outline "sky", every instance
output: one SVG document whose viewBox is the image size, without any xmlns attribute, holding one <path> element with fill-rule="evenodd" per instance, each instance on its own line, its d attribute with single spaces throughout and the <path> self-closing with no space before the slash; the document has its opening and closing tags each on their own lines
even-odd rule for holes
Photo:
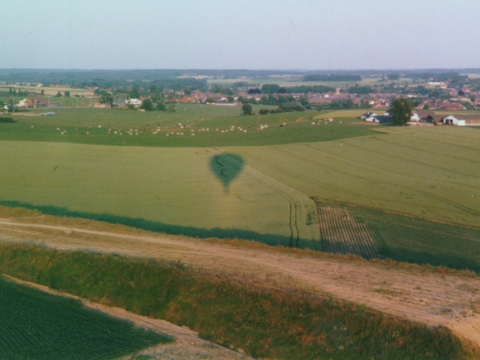
<svg viewBox="0 0 480 360">
<path fill-rule="evenodd" d="M 480 68 L 480 42 L 479 36 L 480 0 L 200 0 L 16 0 L 4 3 L 0 9 L 2 21 L 0 63 L 0 68 L 82 69 L 207 69 L 342 70 L 377 69 Z"/>
</svg>

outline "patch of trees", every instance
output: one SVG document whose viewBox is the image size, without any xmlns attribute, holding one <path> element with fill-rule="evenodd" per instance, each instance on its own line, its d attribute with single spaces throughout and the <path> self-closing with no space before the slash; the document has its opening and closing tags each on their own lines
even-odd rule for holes
<svg viewBox="0 0 480 360">
<path fill-rule="evenodd" d="M 264 84 L 263 86 L 262 84 L 261 92 L 265 94 L 274 94 L 279 92 L 280 88 L 281 87 L 277 84 Z"/>
<path fill-rule="evenodd" d="M 393 113 L 391 116 L 393 125 L 397 126 L 401 126 L 406 125 L 408 121 L 410 121 L 411 117 L 413 113 L 414 105 L 410 100 L 403 98 L 398 98 L 393 100 L 391 105 L 391 109 Z"/>
<path fill-rule="evenodd" d="M 244 81 L 237 81 L 232 84 L 232 87 L 238 88 L 239 87 L 248 87 L 249 85 L 249 83 Z"/>
<path fill-rule="evenodd" d="M 229 96 L 233 95 L 233 91 L 230 88 L 217 85 L 216 85 L 210 90 L 214 93 L 217 93 L 225 95 L 229 95 Z"/>
<path fill-rule="evenodd" d="M 10 117 L 0 117 L 0 123 L 15 123 L 15 121 Z"/>
<path fill-rule="evenodd" d="M 259 112 L 260 115 L 272 114 L 288 112 L 300 111 L 305 111 L 306 109 L 303 105 L 295 101 L 292 101 L 281 104 L 277 109 L 261 109 Z"/>
<path fill-rule="evenodd" d="M 207 88 L 207 83 L 206 79 L 186 78 L 177 78 L 173 79 L 159 79 L 152 82 L 160 89 L 170 89 L 176 91 L 184 90 L 186 87 L 192 91 L 197 90 L 205 91 Z M 220 87 L 216 90 L 220 91 Z"/>
<path fill-rule="evenodd" d="M 243 115 L 249 116 L 254 114 L 253 111 L 251 104 L 246 103 L 242 105 L 242 111 Z"/>
<path fill-rule="evenodd" d="M 387 76 L 386 76 L 388 80 L 399 80 L 400 78 L 400 74 L 396 73 L 390 73 L 392 74 L 387 74 Z"/>
<path fill-rule="evenodd" d="M 326 75 L 320 74 L 314 74 L 310 75 L 305 75 L 302 81 L 306 82 L 321 81 L 327 82 L 340 81 L 361 81 L 362 79 L 363 78 L 359 75 L 349 74 L 330 74 Z"/>
<path fill-rule="evenodd" d="M 445 99 L 450 98 L 450 94 L 446 90 L 438 88 L 431 89 L 427 89 L 426 87 L 420 85 L 416 88 L 414 92 L 418 94 L 432 98 Z"/>
<path fill-rule="evenodd" d="M 357 84 L 343 91 L 352 94 L 365 94 L 376 93 L 376 90 L 371 87 L 367 86 L 360 86 Z"/>
<path fill-rule="evenodd" d="M 434 81 L 444 82 L 453 81 L 455 82 L 464 81 L 468 79 L 468 75 L 461 75 L 457 72 L 444 72 L 437 73 L 429 72 L 425 72 L 423 73 L 418 73 L 414 74 L 415 79 L 416 78 L 428 80 L 432 79 Z"/>
<path fill-rule="evenodd" d="M 306 85 L 305 86 L 301 86 L 289 87 L 286 88 L 287 93 L 309 93 L 307 92 L 314 93 L 323 93 L 334 92 L 335 88 L 334 87 L 319 85 L 314 85 L 310 86 Z"/>
<path fill-rule="evenodd" d="M 325 109 L 350 109 L 355 108 L 355 104 L 354 103 L 351 99 L 346 99 L 348 100 L 337 100 L 330 102 L 332 103 L 323 104 L 317 107 L 318 110 Z"/>
<path fill-rule="evenodd" d="M 152 103 L 151 99 L 148 98 L 143 101 L 141 106 L 140 107 L 140 108 L 145 110 L 146 111 L 153 111 L 154 109 L 153 103 Z"/>
<path fill-rule="evenodd" d="M 15 96 L 26 97 L 28 96 L 28 92 L 26 91 L 22 91 L 21 89 L 15 90 L 15 88 L 10 87 L 9 90 L 8 95 Z"/>
</svg>

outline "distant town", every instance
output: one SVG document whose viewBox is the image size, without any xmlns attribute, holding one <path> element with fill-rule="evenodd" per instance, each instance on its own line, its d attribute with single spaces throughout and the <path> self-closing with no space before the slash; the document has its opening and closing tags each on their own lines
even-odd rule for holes
<svg viewBox="0 0 480 360">
<path fill-rule="evenodd" d="M 459 111 L 472 111 L 480 108 L 480 74 L 454 71 L 401 72 L 319 73 L 256 71 L 219 71 L 169 71 L 131 74 L 123 72 L 105 72 L 104 77 L 96 72 L 80 71 L 69 74 L 60 72 L 53 76 L 57 83 L 16 81 L 15 76 L 25 81 L 29 74 L 4 73 L 5 81 L 0 81 L 0 105 L 6 111 L 30 111 L 34 109 L 48 109 L 64 107 L 127 108 L 144 111 L 172 109 L 172 104 L 189 104 L 200 103 L 218 106 L 240 106 L 247 104 L 264 106 L 259 113 L 333 109 L 367 109 L 363 120 L 375 123 L 388 122 L 392 99 L 407 98 L 412 104 L 415 111 L 411 118 L 411 124 L 480 125 L 480 116 L 473 114 L 454 115 Z M 40 70 L 33 78 L 42 76 L 52 78 L 51 73 L 43 74 Z M 127 80 L 127 76 L 133 76 L 134 80 Z"/>
</svg>

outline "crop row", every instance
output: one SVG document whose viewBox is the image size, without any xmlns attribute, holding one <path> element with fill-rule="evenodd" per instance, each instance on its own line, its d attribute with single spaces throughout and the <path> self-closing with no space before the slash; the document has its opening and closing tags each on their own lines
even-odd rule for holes
<svg viewBox="0 0 480 360">
<path fill-rule="evenodd" d="M 358 255 L 368 259 L 373 258 L 381 258 L 380 250 L 381 244 L 377 238 L 373 229 L 366 224 L 362 223 L 351 217 L 346 209 L 335 208 L 318 204 L 319 222 L 322 243 L 324 251 L 333 253 L 350 254 Z"/>
<path fill-rule="evenodd" d="M 133 324 L 121 321 L 83 308 L 80 302 L 43 293 L 39 291 L 4 281 L 0 278 L 0 307 L 2 311 L 0 315 L 0 359 L 110 359 L 117 358 L 150 346 L 164 340 L 160 335 L 140 329 L 135 329 Z"/>
</svg>

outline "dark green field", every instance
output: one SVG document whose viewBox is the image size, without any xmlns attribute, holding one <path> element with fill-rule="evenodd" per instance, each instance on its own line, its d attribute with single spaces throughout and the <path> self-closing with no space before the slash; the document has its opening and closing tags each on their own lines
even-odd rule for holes
<svg viewBox="0 0 480 360">
<path fill-rule="evenodd" d="M 27 287 L 15 284 L 0 278 L 0 344 L 0 359 L 60 359 L 114 359 L 130 354 L 159 343 L 164 343 L 172 340 L 153 332 L 135 328 L 133 324 L 119 320 L 85 308 L 79 301 L 52 295 Z"/>
</svg>

